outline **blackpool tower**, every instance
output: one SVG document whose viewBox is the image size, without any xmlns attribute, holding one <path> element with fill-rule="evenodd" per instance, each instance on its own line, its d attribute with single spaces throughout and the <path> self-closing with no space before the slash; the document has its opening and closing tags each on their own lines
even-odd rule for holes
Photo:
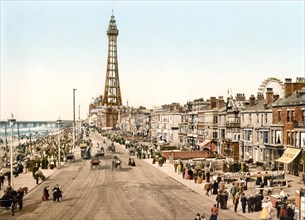
<svg viewBox="0 0 305 220">
<path fill-rule="evenodd" d="M 122 101 L 120 88 L 119 77 L 118 67 L 117 48 L 117 37 L 119 32 L 117 28 L 115 17 L 112 13 L 107 32 L 108 38 L 108 56 L 107 63 L 106 78 L 105 82 L 104 95 L 102 101 L 102 105 L 111 106 L 122 106 Z"/>
</svg>

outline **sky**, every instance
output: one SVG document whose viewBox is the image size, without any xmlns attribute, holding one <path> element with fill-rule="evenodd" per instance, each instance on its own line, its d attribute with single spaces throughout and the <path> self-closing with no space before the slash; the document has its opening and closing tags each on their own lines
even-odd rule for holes
<svg viewBox="0 0 305 220">
<path fill-rule="evenodd" d="M 183 105 L 189 100 L 222 96 L 226 99 L 228 91 L 234 96 L 238 93 L 244 93 L 247 99 L 252 95 L 256 95 L 262 82 L 269 77 L 275 77 L 283 81 L 288 78 L 304 77 L 304 1 L 149 1 L 20 1 L 1 1 L 0 80 L 0 120 L 8 120 L 12 112 L 17 120 L 56 120 L 60 117 L 63 121 L 73 119 L 73 88 L 77 89 L 75 93 L 75 106 L 76 118 L 87 119 L 92 98 L 104 93 L 108 44 L 107 29 L 113 9 L 119 31 L 118 40 L 118 64 L 121 92 L 123 105 L 152 107 L 177 102 Z"/>
</svg>

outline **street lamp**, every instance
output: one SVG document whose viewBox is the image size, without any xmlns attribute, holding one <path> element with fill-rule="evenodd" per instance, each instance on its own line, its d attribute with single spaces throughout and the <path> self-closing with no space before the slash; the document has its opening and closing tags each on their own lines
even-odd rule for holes
<svg viewBox="0 0 305 220">
<path fill-rule="evenodd" d="M 58 129 L 58 165 L 60 168 L 61 164 L 61 162 L 60 149 L 61 151 L 60 146 L 60 127 L 62 119 L 61 121 L 60 116 L 58 120 L 57 119 Z"/>
<path fill-rule="evenodd" d="M 78 114 L 79 112 L 78 119 L 78 124 L 77 128 L 78 132 L 78 139 L 80 137 L 81 131 L 81 124 L 80 113 L 80 109 L 81 105 L 77 106 L 79 107 L 78 111 L 79 110 Z"/>
<path fill-rule="evenodd" d="M 73 151 L 75 147 L 75 91 L 78 89 L 73 88 Z"/>
<path fill-rule="evenodd" d="M 8 124 L 11 128 L 11 139 L 10 154 L 10 185 L 12 188 L 13 184 L 13 128 L 15 121 L 16 123 L 16 118 L 15 120 L 12 113 L 11 115 L 11 119 L 8 119 Z"/>
</svg>

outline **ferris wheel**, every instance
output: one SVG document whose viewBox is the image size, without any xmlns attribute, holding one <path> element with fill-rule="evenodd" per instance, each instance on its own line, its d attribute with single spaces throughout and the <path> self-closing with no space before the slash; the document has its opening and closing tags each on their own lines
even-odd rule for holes
<svg viewBox="0 0 305 220">
<path fill-rule="evenodd" d="M 274 77 L 270 77 L 266 79 L 261 83 L 261 84 L 258 90 L 258 92 L 259 92 L 265 95 L 266 94 L 267 88 L 272 88 L 275 95 L 279 95 L 279 98 L 283 98 L 284 96 L 284 83 L 279 79 Z"/>
</svg>

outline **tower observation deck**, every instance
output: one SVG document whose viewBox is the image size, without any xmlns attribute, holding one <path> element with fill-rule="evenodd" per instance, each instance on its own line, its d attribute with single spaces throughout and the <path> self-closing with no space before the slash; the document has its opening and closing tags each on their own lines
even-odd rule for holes
<svg viewBox="0 0 305 220">
<path fill-rule="evenodd" d="M 119 77 L 118 67 L 117 48 L 117 37 L 119 32 L 117 28 L 115 17 L 112 13 L 107 32 L 108 38 L 108 52 L 107 67 L 105 84 L 103 100 L 102 101 L 102 105 L 111 106 L 120 106 L 122 105 L 122 101 L 120 88 Z"/>
</svg>

